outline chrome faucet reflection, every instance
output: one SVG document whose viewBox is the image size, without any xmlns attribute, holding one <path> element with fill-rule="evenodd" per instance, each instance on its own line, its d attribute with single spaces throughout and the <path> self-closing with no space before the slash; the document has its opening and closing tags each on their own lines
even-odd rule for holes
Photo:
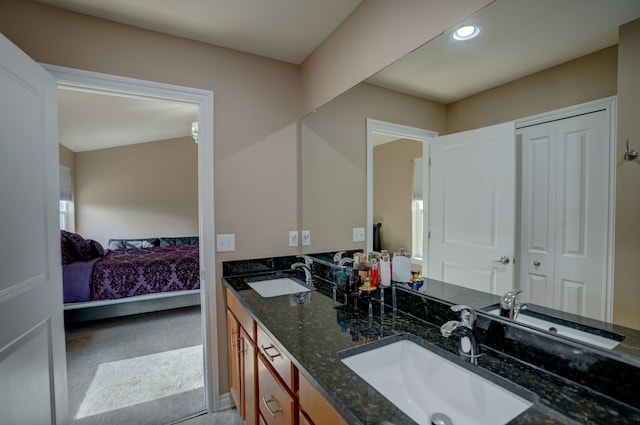
<svg viewBox="0 0 640 425">
<path fill-rule="evenodd" d="M 527 304 L 521 303 L 518 299 L 518 295 L 524 291 L 519 289 L 515 289 L 505 293 L 501 298 L 500 307 L 500 316 L 510 318 L 508 319 L 516 320 L 521 310 L 527 309 Z"/>
<path fill-rule="evenodd" d="M 459 352 L 464 357 L 473 364 L 477 364 L 477 359 L 480 354 L 479 345 L 474 330 L 475 321 L 477 316 L 475 312 L 470 307 L 463 305 L 455 305 L 450 308 L 456 312 L 460 312 L 460 321 L 449 321 L 442 325 L 440 329 L 443 336 L 448 338 L 453 335 L 459 336 L 460 347 Z"/>
<path fill-rule="evenodd" d="M 304 271 L 306 284 L 312 287 L 314 287 L 312 274 L 310 266 L 306 264 L 299 262 L 297 262 L 291 265 L 291 269 L 295 270 L 300 269 Z"/>
</svg>

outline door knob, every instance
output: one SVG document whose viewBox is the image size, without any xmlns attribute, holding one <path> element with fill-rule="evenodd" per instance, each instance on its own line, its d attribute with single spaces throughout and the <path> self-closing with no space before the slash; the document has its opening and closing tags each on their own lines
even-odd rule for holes
<svg viewBox="0 0 640 425">
<path fill-rule="evenodd" d="M 538 260 L 535 260 L 533 263 L 533 264 L 535 267 L 539 267 L 541 264 L 542 263 Z"/>
<path fill-rule="evenodd" d="M 509 257 L 505 256 L 502 256 L 500 259 L 496 260 L 492 260 L 492 262 L 499 263 L 503 265 L 506 265 L 510 263 L 510 261 Z"/>
</svg>

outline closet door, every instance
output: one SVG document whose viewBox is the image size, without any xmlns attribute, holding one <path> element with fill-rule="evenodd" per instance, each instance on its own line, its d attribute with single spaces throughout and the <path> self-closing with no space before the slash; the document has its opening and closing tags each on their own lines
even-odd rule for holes
<svg viewBox="0 0 640 425">
<path fill-rule="evenodd" d="M 522 140 L 522 164 L 520 278 L 525 297 L 529 302 L 576 314 L 605 321 L 607 278 L 606 273 L 609 164 L 609 127 L 607 111 L 599 111 L 519 130 Z"/>
</svg>

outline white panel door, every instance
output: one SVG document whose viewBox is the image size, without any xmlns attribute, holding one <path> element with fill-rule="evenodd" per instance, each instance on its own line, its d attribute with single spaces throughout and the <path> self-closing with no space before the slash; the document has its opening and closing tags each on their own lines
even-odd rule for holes
<svg viewBox="0 0 640 425">
<path fill-rule="evenodd" d="M 515 236 L 515 129 L 513 121 L 489 127 L 435 138 L 430 145 L 431 153 L 429 223 L 430 232 L 428 277 L 454 284 L 490 293 L 501 294 L 513 288 Z M 498 260 L 504 257 L 508 261 L 503 264 Z"/>
<path fill-rule="evenodd" d="M 609 128 L 607 111 L 599 111 L 518 130 L 522 134 L 523 158 L 522 196 L 521 275 L 525 300 L 560 310 L 606 321 L 607 261 L 608 188 L 609 182 Z"/>
<path fill-rule="evenodd" d="M 555 254 L 556 157 L 556 122 L 530 127 L 518 133 L 517 138 L 521 144 L 520 229 L 519 275 L 518 286 L 525 292 L 521 295 L 522 299 L 535 304 L 546 306 L 554 306 L 554 283 L 553 278 Z"/>
<path fill-rule="evenodd" d="M 0 195 L 0 215 L 2 222 L 2 242 L 0 246 L 0 399 L 0 422 L 15 425 L 66 424 L 68 415 L 66 369 L 58 215 L 59 189 L 57 127 L 57 99 L 55 79 L 4 37 L 0 35 Z"/>
</svg>

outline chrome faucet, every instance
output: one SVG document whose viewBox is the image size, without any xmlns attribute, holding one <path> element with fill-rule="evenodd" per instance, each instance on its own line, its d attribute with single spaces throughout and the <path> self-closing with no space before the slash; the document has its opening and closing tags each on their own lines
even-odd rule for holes
<svg viewBox="0 0 640 425">
<path fill-rule="evenodd" d="M 342 257 L 346 252 L 347 251 L 339 251 L 334 254 L 333 259 L 335 264 L 338 264 Z"/>
<path fill-rule="evenodd" d="M 480 354 L 479 345 L 474 330 L 475 321 L 477 316 L 473 309 L 465 305 L 455 305 L 450 308 L 456 312 L 460 312 L 460 321 L 453 320 L 449 321 L 442 325 L 440 329 L 443 336 L 447 338 L 453 335 L 459 336 L 460 348 L 458 352 L 473 364 L 477 364 L 477 359 Z"/>
<path fill-rule="evenodd" d="M 521 310 L 527 309 L 527 304 L 521 303 L 518 299 L 518 295 L 524 291 L 519 289 L 515 289 L 505 293 L 501 298 L 500 305 L 500 316 L 510 318 L 508 319 L 516 320 Z"/>
<path fill-rule="evenodd" d="M 295 263 L 291 265 L 291 269 L 295 270 L 300 269 L 304 270 L 306 284 L 312 287 L 314 286 L 313 281 L 312 273 L 311 271 L 311 267 L 304 263 L 298 262 Z"/>
</svg>

